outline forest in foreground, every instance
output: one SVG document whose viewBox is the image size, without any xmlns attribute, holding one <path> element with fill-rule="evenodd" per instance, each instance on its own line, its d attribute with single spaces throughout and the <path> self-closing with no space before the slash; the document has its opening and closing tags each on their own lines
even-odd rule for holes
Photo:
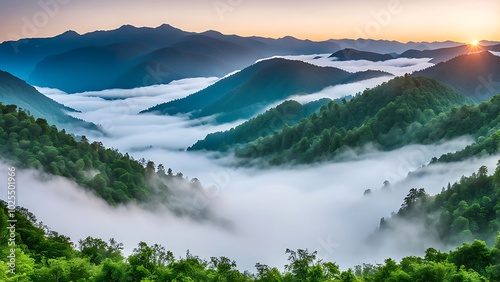
<svg viewBox="0 0 500 282">
<path fill-rule="evenodd" d="M 484 241 L 478 240 L 463 245 L 449 252 L 441 252 L 432 248 L 427 249 L 423 257 L 408 256 L 398 262 L 390 258 L 386 259 L 383 264 L 364 264 L 342 271 L 336 263 L 319 260 L 316 252 L 302 249 L 294 250 L 286 249 L 283 255 L 288 257 L 288 264 L 284 266 L 284 271 L 280 271 L 277 267 L 256 263 L 253 271 L 242 271 L 237 268 L 236 262 L 227 257 L 200 258 L 187 250 L 185 256 L 179 257 L 157 244 L 149 245 L 144 242 L 139 242 L 133 253 L 126 257 L 122 253 L 123 245 L 111 238 L 107 241 L 99 238 L 86 237 L 74 244 L 69 237 L 62 235 L 37 221 L 36 216 L 24 208 L 17 207 L 15 211 L 9 210 L 5 202 L 0 202 L 0 238 L 1 252 L 0 281 L 41 281 L 45 282 L 82 281 L 124 282 L 129 281 L 253 281 L 265 282 L 290 281 L 418 281 L 424 282 L 459 281 L 498 281 L 500 277 L 500 236 L 497 237 L 493 246 L 489 248 Z M 9 217 L 17 221 L 15 229 L 9 229 Z M 15 254 L 15 264 L 9 264 L 11 254 Z"/>
</svg>

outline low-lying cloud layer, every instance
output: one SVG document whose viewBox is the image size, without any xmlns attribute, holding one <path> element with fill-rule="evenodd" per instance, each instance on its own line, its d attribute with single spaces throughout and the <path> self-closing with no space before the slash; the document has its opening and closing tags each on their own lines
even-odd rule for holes
<svg viewBox="0 0 500 282">
<path fill-rule="evenodd" d="M 475 171 L 484 164 L 494 167 L 497 157 L 444 165 L 435 165 L 424 168 L 425 177 L 406 178 L 407 174 L 446 152 L 459 150 L 472 141 L 466 138 L 431 146 L 413 145 L 390 152 L 380 152 L 366 147 L 362 154 L 357 151 L 346 152 L 345 158 L 340 162 L 290 168 L 272 168 L 264 170 L 227 167 L 228 159 L 212 159 L 202 152 L 193 153 L 182 150 L 211 132 L 228 129 L 240 123 L 212 125 L 178 116 L 136 115 L 142 110 L 158 103 L 185 96 L 213 83 L 216 78 L 199 78 L 178 81 L 165 85 L 129 90 L 111 90 L 68 95 L 57 90 L 40 88 L 42 92 L 57 101 L 81 111 L 76 116 L 102 125 L 109 135 L 101 140 L 106 147 L 114 147 L 135 157 L 149 159 L 181 172 L 189 178 L 197 177 L 207 189 L 198 197 L 192 199 L 191 207 L 203 209 L 208 206 L 215 217 L 229 224 L 222 226 L 210 220 L 198 221 L 173 215 L 168 209 L 159 208 L 153 212 L 131 205 L 113 208 L 69 181 L 59 178 L 41 179 L 35 171 L 20 171 L 18 176 L 19 204 L 28 208 L 49 226 L 76 241 L 87 236 L 107 238 L 112 237 L 125 244 L 125 250 L 128 255 L 139 241 L 161 244 L 181 257 L 187 249 L 203 258 L 214 256 L 227 256 L 237 261 L 239 268 L 253 271 L 256 262 L 282 267 L 286 261 L 285 249 L 307 248 L 318 251 L 318 255 L 327 260 L 337 261 L 344 269 L 364 262 L 371 263 L 381 262 L 388 257 L 399 258 L 409 255 L 422 255 L 425 248 L 436 244 L 431 241 L 422 241 L 418 234 L 424 231 L 409 229 L 403 244 L 391 237 L 383 244 L 384 248 L 371 248 L 364 243 L 367 237 L 378 226 L 380 218 L 389 216 L 391 212 L 396 211 L 410 188 L 422 187 L 432 194 L 439 192 L 443 186 Z M 346 63 L 323 58 L 314 61 L 342 65 L 352 71 L 371 69 L 389 70 L 395 67 L 397 75 L 428 66 L 426 59 L 393 60 L 381 63 L 363 61 Z M 304 102 L 323 95 L 333 98 L 355 93 L 381 81 L 374 79 L 356 84 L 334 87 L 312 95 L 302 97 Z M 362 196 L 366 189 L 378 190 L 386 179 L 391 182 L 391 192 L 378 191 L 369 196 Z M 0 181 L 5 181 L 6 174 L 0 174 Z M 6 193 L 1 191 L 1 198 L 6 198 Z"/>
<path fill-rule="evenodd" d="M 176 217 L 166 209 L 148 211 L 133 205 L 111 208 L 103 201 L 64 179 L 52 177 L 48 180 L 31 171 L 18 171 L 18 203 L 28 208 L 52 228 L 76 240 L 91 236 L 106 238 L 113 237 L 125 244 L 125 251 L 129 254 L 139 241 L 162 244 L 178 256 L 183 255 L 187 249 L 203 258 L 214 256 L 227 256 L 237 261 L 240 268 L 251 270 L 256 262 L 264 263 L 282 267 L 286 261 L 284 250 L 288 248 L 307 248 L 318 251 L 319 257 L 331 261 L 336 261 L 344 268 L 363 263 L 379 263 L 388 257 L 399 258 L 409 255 L 422 255 L 426 247 L 440 247 L 436 242 L 422 241 L 418 234 L 425 231 L 414 225 L 405 236 L 387 238 L 382 249 L 366 245 L 366 239 L 376 228 L 381 217 L 386 217 L 398 209 L 409 189 L 413 187 L 422 187 L 432 194 L 439 192 L 449 181 L 457 181 L 463 175 L 469 175 L 481 165 L 486 164 L 493 168 L 498 158 L 492 158 L 446 165 L 435 165 L 422 169 L 426 172 L 425 177 L 405 178 L 407 173 L 427 163 L 430 158 L 463 147 L 470 140 L 462 139 L 435 146 L 410 146 L 391 152 L 372 152 L 356 160 L 290 169 L 276 168 L 265 170 L 227 168 L 198 154 L 153 150 L 143 152 L 146 157 L 169 160 L 171 164 L 194 177 L 198 177 L 205 186 L 216 186 L 198 199 L 192 199 L 194 207 L 205 208 L 208 204 L 214 216 L 228 222 L 230 229 L 210 221 L 195 221 L 185 217 Z M 385 180 L 391 181 L 391 192 L 379 190 Z M 365 189 L 377 190 L 369 196 L 362 196 Z M 0 171 L 7 171 L 3 166 Z"/>
<path fill-rule="evenodd" d="M 314 54 L 312 55 L 286 56 L 274 56 L 276 57 L 294 60 L 300 60 L 314 65 L 326 67 L 335 67 L 350 72 L 357 72 L 371 70 L 376 70 L 388 72 L 396 76 L 399 76 L 417 71 L 433 66 L 435 64 L 428 62 L 433 58 L 400 58 L 389 60 L 375 62 L 364 60 L 339 61 L 334 58 L 329 58 L 330 54 Z"/>
</svg>

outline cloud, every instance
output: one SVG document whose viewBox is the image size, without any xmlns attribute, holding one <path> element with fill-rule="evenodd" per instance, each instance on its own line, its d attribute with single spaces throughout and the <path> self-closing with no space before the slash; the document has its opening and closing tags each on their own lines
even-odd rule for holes
<svg viewBox="0 0 500 282">
<path fill-rule="evenodd" d="M 371 70 L 378 70 L 387 72 L 400 77 L 406 73 L 410 73 L 424 69 L 432 66 L 435 64 L 428 62 L 433 58 L 399 58 L 385 61 L 373 62 L 365 60 L 345 61 L 338 61 L 334 58 L 327 58 L 332 54 L 314 54 L 312 55 L 286 56 L 274 56 L 276 57 L 294 60 L 299 60 L 310 63 L 314 65 L 325 67 L 335 67 L 350 72 L 357 72 Z"/>
<path fill-rule="evenodd" d="M 341 162 L 291 168 L 273 168 L 265 170 L 226 167 L 223 160 L 211 160 L 199 153 L 175 152 L 156 148 L 141 152 L 142 156 L 167 163 L 187 175 L 199 178 L 206 187 L 215 186 L 192 204 L 201 203 L 200 208 L 209 205 L 214 217 L 231 224 L 229 229 L 209 221 L 195 221 L 188 218 L 175 216 L 167 209 L 146 210 L 134 205 L 110 207 L 101 200 L 68 180 L 57 177 L 40 177 L 37 172 L 18 170 L 18 203 L 28 208 L 42 221 L 56 231 L 69 236 L 76 241 L 87 236 L 100 237 L 106 239 L 112 237 L 125 244 L 125 252 L 129 255 L 139 241 L 161 244 L 181 257 L 187 249 L 203 258 L 224 255 L 236 260 L 240 269 L 254 270 L 253 265 L 258 262 L 280 267 L 286 263 L 285 248 L 305 248 L 318 251 L 318 255 L 329 261 L 337 261 L 344 269 L 364 262 L 371 263 L 380 262 L 387 257 L 398 258 L 409 255 L 422 255 L 424 247 L 438 244 L 431 241 L 422 242 L 418 237 L 412 239 L 391 237 L 384 243 L 391 247 L 380 249 L 364 244 L 368 235 L 375 230 L 381 217 L 387 217 L 392 211 L 396 211 L 410 188 L 423 187 L 430 193 L 436 193 L 450 181 L 460 180 L 461 175 L 469 175 L 484 163 L 494 168 L 496 157 L 466 162 L 424 167 L 425 177 L 406 178 L 407 173 L 427 163 L 430 158 L 452 150 L 458 149 L 469 143 L 469 139 L 461 139 L 438 145 L 426 146 L 414 145 L 390 152 L 369 151 L 362 155 L 351 154 L 351 159 Z M 391 192 L 376 192 L 368 197 L 362 195 L 365 189 L 378 190 L 388 178 L 391 182 Z M 406 228 L 411 235 L 420 233 Z M 1 198 L 5 198 L 6 193 L 3 189 Z M 407 245 L 400 242 L 415 242 Z M 4 165 L 0 171 L 7 171 Z M 0 181 L 5 181 L 6 173 Z"/>
<path fill-rule="evenodd" d="M 70 113 L 74 116 L 101 125 L 109 137 L 93 136 L 91 132 L 87 135 L 91 139 L 97 139 L 109 147 L 119 148 L 124 151 L 137 150 L 150 147 L 158 147 L 176 150 L 184 149 L 193 144 L 198 140 L 215 131 L 226 130 L 239 124 L 243 121 L 237 121 L 232 123 L 220 125 L 212 125 L 202 120 L 192 120 L 185 116 L 166 116 L 151 114 L 136 114 L 141 111 L 157 104 L 184 97 L 200 90 L 215 82 L 218 78 L 192 78 L 175 81 L 169 84 L 145 87 L 128 90 L 118 89 L 72 94 L 67 94 L 56 89 L 38 88 L 40 92 L 57 101 L 80 111 L 82 113 Z"/>
<path fill-rule="evenodd" d="M 485 163 L 494 168 L 496 157 L 422 168 L 427 174 L 423 177 L 406 177 L 408 173 L 428 163 L 431 158 L 449 152 L 458 150 L 471 143 L 470 139 L 464 138 L 436 145 L 413 145 L 389 152 L 380 152 L 368 147 L 345 152 L 344 158 L 339 162 L 289 168 L 270 168 L 265 170 L 229 167 L 232 158 L 211 158 L 204 152 L 187 152 L 183 150 L 208 133 L 231 128 L 242 121 L 229 124 L 213 125 L 179 116 L 136 115 L 139 111 L 157 103 L 187 95 L 212 83 L 214 79 L 185 80 L 147 89 L 137 98 L 133 91 L 118 90 L 67 95 L 50 89 L 40 89 L 50 97 L 80 111 L 76 116 L 103 125 L 109 134 L 101 140 L 105 146 L 116 148 L 138 159 L 144 157 L 191 178 L 196 176 L 207 189 L 193 198 L 178 196 L 192 208 L 209 206 L 213 217 L 220 219 L 219 224 L 212 221 L 197 221 L 175 216 L 168 209 L 145 210 L 133 205 L 113 208 L 69 181 L 58 178 L 42 181 L 32 172 L 19 172 L 19 203 L 28 208 L 52 228 L 76 240 L 90 236 L 106 238 L 113 237 L 125 244 L 128 255 L 139 241 L 162 244 L 178 256 L 183 255 L 187 249 L 203 258 L 214 256 L 226 256 L 236 260 L 240 269 L 253 271 L 256 262 L 282 267 L 286 262 L 285 249 L 309 248 L 326 260 L 338 262 L 344 269 L 358 264 L 381 262 L 389 256 L 396 259 L 409 255 L 422 255 L 426 246 L 438 244 L 429 240 L 424 242 L 417 236 L 421 230 L 419 226 L 405 228 L 408 234 L 416 235 L 412 240 L 392 238 L 382 244 L 385 248 L 373 248 L 365 244 L 367 236 L 378 226 L 380 218 L 389 216 L 391 212 L 396 211 L 410 188 L 422 187 L 432 194 L 439 192 L 447 183 L 459 180 L 462 175 L 469 175 Z M 327 89 L 313 95 L 333 97 L 352 91 L 359 91 L 380 81 L 368 80 L 361 82 Z M 368 197 L 362 195 L 366 189 L 378 190 L 386 179 L 391 182 L 391 192 L 377 192 Z M 368 62 L 350 62 L 356 68 L 368 68 Z M 402 66 L 404 61 L 388 62 L 389 67 Z M 426 64 L 424 59 L 412 65 L 421 67 Z M 106 100 L 101 97 L 120 97 L 120 100 Z"/>
<path fill-rule="evenodd" d="M 496 56 L 500 56 L 500 52 L 490 51 L 489 52 Z"/>
<path fill-rule="evenodd" d="M 339 85 L 328 87 L 316 93 L 308 95 L 293 96 L 289 98 L 303 104 L 309 102 L 321 99 L 322 98 L 329 98 L 333 100 L 344 97 L 350 95 L 354 95 L 363 91 L 366 89 L 372 88 L 383 83 L 388 81 L 394 77 L 392 76 L 384 76 L 382 77 L 374 78 L 360 81 L 353 83 Z"/>
</svg>

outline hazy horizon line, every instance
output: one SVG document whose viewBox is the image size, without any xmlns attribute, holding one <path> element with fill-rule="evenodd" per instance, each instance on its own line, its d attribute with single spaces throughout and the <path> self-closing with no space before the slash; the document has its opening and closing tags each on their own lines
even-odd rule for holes
<svg viewBox="0 0 500 282">
<path fill-rule="evenodd" d="M 199 34 L 209 32 L 211 31 L 219 33 L 226 36 L 253 37 L 257 37 L 269 39 L 281 39 L 289 37 L 305 41 L 307 40 L 313 42 L 325 42 L 339 40 L 365 40 L 382 41 L 395 42 L 404 44 L 417 43 L 442 43 L 446 42 L 462 44 L 470 44 L 470 42 L 466 42 L 456 41 L 449 39 L 438 41 L 435 40 L 431 41 L 420 41 L 416 40 L 404 41 L 400 41 L 395 39 L 379 38 L 349 38 L 345 37 L 341 38 L 332 38 L 321 40 L 297 37 L 292 35 L 287 35 L 279 37 L 274 37 L 255 34 L 253 35 L 247 35 L 232 33 L 226 33 L 213 29 L 207 29 L 203 31 L 191 31 L 183 29 L 167 23 L 156 26 L 137 26 L 133 24 L 125 23 L 117 27 L 109 29 L 99 29 L 82 32 L 70 28 L 62 32 L 45 37 L 28 37 L 20 38 L 15 40 L 11 39 L 0 42 L 0 44 L 22 40 L 37 39 L 48 39 L 56 37 L 68 32 L 73 32 L 81 36 L 96 32 L 107 32 L 117 30 L 124 27 L 129 26 L 139 29 L 140 28 L 158 29 L 162 26 L 167 25 L 171 27 L 185 32 Z M 500 43 L 500 40 L 490 39 L 478 39 L 477 42 L 496 42 Z"/>
</svg>

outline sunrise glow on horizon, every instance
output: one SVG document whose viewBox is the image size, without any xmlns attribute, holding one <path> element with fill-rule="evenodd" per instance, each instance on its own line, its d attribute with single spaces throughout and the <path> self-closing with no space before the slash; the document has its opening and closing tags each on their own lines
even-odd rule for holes
<svg viewBox="0 0 500 282">
<path fill-rule="evenodd" d="M 471 1 L 456 1 L 446 0 L 437 2 L 401 0 L 375 1 L 361 0 L 354 3 L 347 3 L 340 1 L 315 0 L 306 2 L 302 1 L 288 1 L 285 6 L 282 1 L 273 1 L 217 0 L 213 1 L 197 0 L 183 2 L 150 0 L 140 2 L 128 0 L 91 1 L 43 0 L 27 3 L 21 1 L 9 0 L 1 2 L 0 17 L 0 42 L 35 37 L 52 37 L 70 29 L 82 34 L 97 30 L 111 30 L 126 24 L 130 24 L 138 27 L 155 27 L 165 23 L 187 31 L 198 32 L 214 30 L 227 34 L 235 34 L 243 36 L 259 36 L 277 38 L 289 35 L 299 38 L 317 41 L 346 38 L 354 39 L 361 38 L 395 40 L 402 42 L 415 41 L 444 41 L 448 40 L 467 43 L 477 40 L 500 40 L 499 30 L 500 21 L 497 16 L 500 9 L 500 4 L 497 0 Z"/>
</svg>

